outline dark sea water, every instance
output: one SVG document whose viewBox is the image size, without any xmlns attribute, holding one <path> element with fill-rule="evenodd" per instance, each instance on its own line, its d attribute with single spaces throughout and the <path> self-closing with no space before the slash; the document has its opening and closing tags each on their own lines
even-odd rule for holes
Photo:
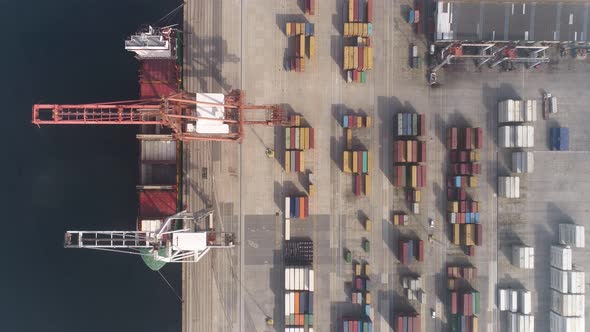
<svg viewBox="0 0 590 332">
<path fill-rule="evenodd" d="M 137 207 L 135 187 L 138 176 L 136 129 L 131 127 L 76 127 L 68 126 L 36 128 L 30 123 L 32 103 L 76 103 L 134 99 L 138 98 L 137 61 L 123 47 L 124 38 L 134 32 L 140 24 L 155 22 L 177 6 L 178 1 L 102 0 L 34 0 L 30 1 L 2 1 L 3 32 L 1 93 L 2 99 L 2 186 L 1 197 L 3 214 L 2 231 L 4 242 L 0 272 L 0 331 L 179 331 L 181 324 L 180 301 L 155 272 L 150 271 L 137 256 L 63 248 L 63 232 L 70 229 L 95 230 L 115 230 L 134 229 Z M 180 292 L 180 266 L 167 266 L 161 271 Z"/>
</svg>

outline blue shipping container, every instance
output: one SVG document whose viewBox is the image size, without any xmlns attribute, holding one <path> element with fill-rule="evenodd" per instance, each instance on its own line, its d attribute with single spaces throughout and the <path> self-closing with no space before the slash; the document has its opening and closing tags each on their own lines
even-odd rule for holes
<svg viewBox="0 0 590 332">
<path fill-rule="evenodd" d="M 311 315 L 312 314 L 314 313 L 313 308 L 313 292 L 309 292 L 308 295 L 308 311 Z"/>
<path fill-rule="evenodd" d="M 569 128 L 562 127 L 560 128 L 559 143 L 559 150 L 563 151 L 568 150 L 569 150 Z"/>
<path fill-rule="evenodd" d="M 370 316 L 370 306 L 371 305 L 367 304 L 365 306 L 365 314 L 366 316 Z M 368 324 L 366 322 L 365 322 L 365 324 Z M 364 325 L 366 326 L 368 325 L 366 325 Z"/>
<path fill-rule="evenodd" d="M 456 176 L 455 179 L 455 187 L 460 188 L 461 186 L 461 178 L 460 176 Z"/>
<path fill-rule="evenodd" d="M 372 322 L 368 322 L 368 332 L 372 332 Z"/>
<path fill-rule="evenodd" d="M 312 23 L 310 23 L 310 28 L 311 32 L 310 33 L 311 35 L 315 35 L 315 25 Z"/>
<path fill-rule="evenodd" d="M 343 122 L 343 126 L 344 128 L 348 128 L 349 126 L 349 118 L 348 116 L 344 116 Z"/>
<path fill-rule="evenodd" d="M 471 215 L 470 213 L 466 213 L 465 217 L 466 221 L 466 224 L 470 224 L 471 222 Z"/>
<path fill-rule="evenodd" d="M 408 23 L 414 23 L 414 10 L 410 10 L 409 12 L 408 19 Z"/>
<path fill-rule="evenodd" d="M 558 148 L 558 144 L 559 128 L 551 128 L 550 131 L 550 150 L 557 150 Z"/>
<path fill-rule="evenodd" d="M 343 332 L 349 332 L 349 322 L 345 320 L 343 322 Z"/>
<path fill-rule="evenodd" d="M 406 130 L 405 134 L 407 135 L 411 135 L 412 128 L 411 117 L 413 115 L 409 114 L 405 114 L 406 120 Z"/>
<path fill-rule="evenodd" d="M 300 214 L 300 201 L 297 196 L 294 200 L 295 202 L 295 207 L 294 211 L 295 215 L 294 217 L 298 218 Z"/>
<path fill-rule="evenodd" d="M 291 218 L 295 217 L 296 203 L 297 200 L 293 197 L 290 197 L 290 216 Z"/>
<path fill-rule="evenodd" d="M 311 23 L 306 23 L 305 26 L 305 34 L 306 36 L 310 36 L 311 29 L 310 24 Z"/>
<path fill-rule="evenodd" d="M 475 215 L 475 222 L 478 223 L 480 222 L 480 216 L 479 212 L 476 212 Z"/>
<path fill-rule="evenodd" d="M 363 22 L 363 5 L 364 1 L 363 0 L 359 0 L 358 3 L 358 20 L 359 22 Z"/>
</svg>

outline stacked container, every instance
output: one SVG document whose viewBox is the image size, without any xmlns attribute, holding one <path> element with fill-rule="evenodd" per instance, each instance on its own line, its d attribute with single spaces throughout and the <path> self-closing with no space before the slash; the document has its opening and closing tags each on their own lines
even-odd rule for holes
<svg viewBox="0 0 590 332">
<path fill-rule="evenodd" d="M 358 332 L 363 331 L 372 332 L 372 322 L 369 320 L 356 319 L 348 318 L 344 318 L 343 321 L 343 328 L 342 332 Z"/>
<path fill-rule="evenodd" d="M 516 173 L 532 173 L 534 169 L 534 157 L 533 152 L 512 152 L 512 171 Z"/>
<path fill-rule="evenodd" d="M 362 83 L 366 82 L 367 76 L 367 71 L 373 69 L 373 51 L 370 38 L 372 34 L 373 30 L 372 20 L 373 16 L 373 0 L 349 0 L 347 8 L 347 13 L 344 24 L 344 37 L 349 37 L 354 38 L 354 46 L 344 46 L 343 68 L 346 72 L 347 78 L 347 82 L 353 82 Z"/>
<path fill-rule="evenodd" d="M 534 127 L 526 125 L 519 125 L 517 126 L 503 126 L 499 127 L 499 135 L 498 133 L 500 147 L 505 148 L 530 148 L 534 147 Z"/>
<path fill-rule="evenodd" d="M 408 225 L 409 221 L 409 218 L 407 214 L 401 212 L 397 212 L 393 214 L 393 224 L 396 225 L 405 226 L 403 225 Z"/>
<path fill-rule="evenodd" d="M 551 290 L 551 310 L 559 315 L 564 316 L 584 316 L 585 304 L 585 298 L 584 294 L 567 294 L 561 293 L 555 290 Z"/>
<path fill-rule="evenodd" d="M 308 196 L 291 196 L 285 198 L 285 215 L 286 219 L 306 219 L 309 215 L 309 200 Z"/>
<path fill-rule="evenodd" d="M 371 127 L 371 118 L 372 117 L 368 116 L 344 115 L 343 119 L 343 127 L 346 128 L 366 128 Z"/>
<path fill-rule="evenodd" d="M 498 192 L 500 197 L 509 198 L 520 198 L 520 178 L 516 176 L 510 176 L 506 177 L 500 176 L 498 179 Z"/>
<path fill-rule="evenodd" d="M 314 271 L 309 267 L 296 267 L 292 266 L 285 268 L 285 325 L 290 328 L 308 328 L 313 326 L 314 304 Z"/>
<path fill-rule="evenodd" d="M 426 162 L 426 143 L 421 141 L 413 140 L 399 140 L 394 142 L 394 163 L 417 163 Z"/>
<path fill-rule="evenodd" d="M 561 270 L 572 270 L 572 249 L 568 246 L 552 245 L 550 251 L 550 265 Z"/>
<path fill-rule="evenodd" d="M 414 262 L 414 260 L 418 260 L 421 263 L 424 259 L 424 245 L 422 240 L 400 239 L 398 242 L 398 252 L 399 258 L 402 264 L 408 265 Z"/>
<path fill-rule="evenodd" d="M 585 231 L 584 226 L 572 224 L 559 224 L 559 235 L 560 243 L 575 248 L 585 248 Z"/>
<path fill-rule="evenodd" d="M 532 122 L 536 121 L 537 117 L 537 100 L 526 100 L 522 101 L 518 100 L 506 100 L 499 103 L 498 112 L 498 123 L 523 122 Z"/>
<path fill-rule="evenodd" d="M 394 175 L 394 186 L 399 187 L 403 187 L 418 188 L 426 186 L 426 165 L 396 165 L 393 167 Z"/>
<path fill-rule="evenodd" d="M 512 246 L 512 264 L 520 268 L 525 269 L 534 269 L 534 248 L 525 246 Z"/>
<path fill-rule="evenodd" d="M 577 294 L 581 294 L 585 293 L 585 272 L 575 270 L 567 271 L 562 270 L 552 267 L 551 270 L 551 288 L 557 291 L 562 293 Z"/>
<path fill-rule="evenodd" d="M 413 314 L 411 315 L 398 315 L 395 317 L 394 330 L 396 332 L 400 331 L 401 332 L 422 332 L 421 325 L 421 319 L 420 315 Z"/>
<path fill-rule="evenodd" d="M 315 15 L 315 0 L 305 0 L 305 14 L 310 15 Z"/>
<path fill-rule="evenodd" d="M 464 200 L 460 201 L 456 200 L 449 200 L 447 203 L 447 221 L 452 224 L 476 224 L 480 222 L 479 206 L 478 202 L 469 200 Z"/>
<path fill-rule="evenodd" d="M 569 150 L 569 128 L 563 127 L 557 128 L 550 128 L 550 149 L 552 150 L 565 151 Z"/>
<path fill-rule="evenodd" d="M 395 128 L 395 136 L 426 136 L 426 117 L 424 114 L 408 113 L 398 113 L 394 119 L 393 127 Z"/>
<path fill-rule="evenodd" d="M 482 128 L 460 128 L 452 127 L 448 129 L 447 136 L 447 147 L 451 150 L 470 150 L 481 149 L 483 144 L 483 132 Z"/>
<path fill-rule="evenodd" d="M 478 332 L 478 316 L 468 316 L 457 314 L 451 314 L 449 318 L 450 331 L 467 332 Z"/>
<path fill-rule="evenodd" d="M 306 54 L 310 59 L 315 54 L 315 27 L 313 23 L 287 22 L 285 31 L 287 36 L 295 36 L 295 57 L 288 59 L 286 66 L 289 71 L 301 72 L 305 71 L 305 58 Z M 313 6 L 313 0 L 306 0 L 312 2 Z M 308 12 L 306 7 L 306 13 Z"/>
<path fill-rule="evenodd" d="M 576 317 L 567 317 L 561 316 L 550 310 L 550 332 L 585 332 L 585 318 L 580 316 Z"/>
<path fill-rule="evenodd" d="M 508 313 L 507 332 L 535 332 L 534 325 L 534 315 L 525 315 L 518 313 L 513 313 Z"/>
</svg>

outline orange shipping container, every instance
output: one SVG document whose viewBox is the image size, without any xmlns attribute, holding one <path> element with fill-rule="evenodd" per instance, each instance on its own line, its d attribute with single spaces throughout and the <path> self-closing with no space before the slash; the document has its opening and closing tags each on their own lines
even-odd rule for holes
<svg viewBox="0 0 590 332">
<path fill-rule="evenodd" d="M 299 201 L 300 211 L 299 217 L 300 219 L 304 219 L 305 217 L 305 197 L 299 197 Z"/>
<path fill-rule="evenodd" d="M 352 172 L 354 173 L 358 173 L 358 153 L 357 151 L 353 151 L 352 154 Z"/>
<path fill-rule="evenodd" d="M 300 167 L 298 171 L 300 172 L 304 172 L 305 166 L 304 152 L 302 151 L 298 153 L 300 153 L 300 162 L 299 167 Z"/>
<path fill-rule="evenodd" d="M 301 293 L 297 292 L 294 292 L 295 302 L 295 308 L 294 312 L 297 313 L 301 312 L 299 310 L 299 294 Z"/>
</svg>

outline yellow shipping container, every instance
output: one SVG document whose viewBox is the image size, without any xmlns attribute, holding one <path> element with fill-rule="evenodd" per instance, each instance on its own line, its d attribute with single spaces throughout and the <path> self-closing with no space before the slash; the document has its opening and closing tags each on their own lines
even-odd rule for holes
<svg viewBox="0 0 590 332">
<path fill-rule="evenodd" d="M 285 151 L 285 169 L 287 173 L 289 173 L 291 168 L 291 165 L 290 160 L 291 156 L 290 151 Z"/>
<path fill-rule="evenodd" d="M 300 27 L 300 33 L 303 35 L 305 35 L 305 23 L 299 23 Z"/>
<path fill-rule="evenodd" d="M 371 219 L 367 218 L 364 223 L 365 230 L 367 231 L 371 231 L 372 227 L 372 223 Z"/>
<path fill-rule="evenodd" d="M 453 224 L 453 244 L 458 245 L 460 245 L 460 224 Z"/>
<path fill-rule="evenodd" d="M 471 317 L 472 321 L 472 332 L 478 332 L 478 318 L 477 316 L 473 316 Z"/>
<path fill-rule="evenodd" d="M 344 35 L 345 37 L 349 35 L 348 28 L 349 30 L 349 23 L 345 22 L 344 25 Z"/>
<path fill-rule="evenodd" d="M 352 169 L 353 173 L 358 173 L 358 153 L 357 151 L 353 151 L 352 156 Z"/>
<path fill-rule="evenodd" d="M 470 246 L 475 245 L 474 240 L 474 231 L 473 229 L 474 225 L 472 224 L 464 224 L 464 231 L 465 229 L 464 238 L 464 244 L 468 246 Z"/>
<path fill-rule="evenodd" d="M 368 52 L 369 48 L 368 47 L 364 47 L 363 50 L 363 59 L 368 59 Z M 363 62 L 363 70 L 368 70 L 368 62 L 369 61 L 365 60 Z"/>
<path fill-rule="evenodd" d="M 370 176 L 369 174 L 365 174 L 365 190 L 364 192 L 366 196 L 369 196 L 371 191 L 371 181 Z"/>
<path fill-rule="evenodd" d="M 363 37 L 368 37 L 368 24 L 364 23 L 366 24 L 363 24 Z"/>
<path fill-rule="evenodd" d="M 453 290 L 455 289 L 455 285 L 456 279 L 452 278 L 449 278 L 448 281 L 448 288 L 449 290 Z"/>
<path fill-rule="evenodd" d="M 352 131 L 350 128 L 346 128 L 345 130 L 346 140 L 346 148 L 349 150 L 353 149 L 352 148 Z"/>
<path fill-rule="evenodd" d="M 421 192 L 420 190 L 416 190 L 414 196 L 415 203 L 416 202 L 420 202 L 421 200 Z"/>
<path fill-rule="evenodd" d="M 301 68 L 301 72 L 304 72 L 305 70 L 305 58 L 301 57 L 303 58 L 300 58 Z"/>
<path fill-rule="evenodd" d="M 358 56 L 359 48 L 357 47 L 353 47 L 353 65 L 352 69 L 354 69 L 358 68 Z"/>
<path fill-rule="evenodd" d="M 350 48 L 349 59 L 350 68 L 348 69 L 353 69 L 354 63 L 354 47 L 351 46 Z"/>
<path fill-rule="evenodd" d="M 359 36 L 360 34 L 361 27 L 359 26 L 362 24 L 358 23 L 354 23 L 355 27 L 354 30 L 354 34 L 355 36 Z"/>
<path fill-rule="evenodd" d="M 301 151 L 300 154 L 300 167 L 299 172 L 304 172 L 305 167 L 304 166 L 305 162 L 304 155 L 304 151 Z"/>
<path fill-rule="evenodd" d="M 366 118 L 366 127 L 371 127 L 371 118 L 372 117 L 368 116 Z"/>
<path fill-rule="evenodd" d="M 299 41 L 300 51 L 300 55 L 301 57 L 305 56 L 306 53 L 305 48 L 305 36 L 303 35 L 299 35 Z"/>
<path fill-rule="evenodd" d="M 351 22 L 354 20 L 354 1 L 350 0 L 348 2 L 349 6 L 348 7 L 348 21 Z"/>
<path fill-rule="evenodd" d="M 297 35 L 301 34 L 300 25 L 301 24 L 295 23 L 295 35 Z"/>
<path fill-rule="evenodd" d="M 458 212 L 458 202 L 456 201 L 449 201 L 448 204 L 448 211 L 451 212 Z"/>
<path fill-rule="evenodd" d="M 406 141 L 406 156 L 405 161 L 410 162 L 412 162 L 412 141 L 408 141 L 410 140 Z"/>
<path fill-rule="evenodd" d="M 348 47 L 345 46 L 344 48 L 343 55 L 343 68 L 344 70 L 348 69 L 349 64 L 348 57 Z"/>
<path fill-rule="evenodd" d="M 364 266 L 364 274 L 365 276 L 369 276 L 370 272 L 370 267 L 369 263 L 365 263 Z"/>
<path fill-rule="evenodd" d="M 368 67 L 366 67 L 370 70 L 373 69 L 373 54 L 372 47 L 368 47 L 368 57 L 367 55 L 368 63 Z"/>
<path fill-rule="evenodd" d="M 316 45 L 315 40 L 315 36 L 309 36 L 309 56 L 310 58 L 314 57 L 315 53 L 315 49 Z"/>
<path fill-rule="evenodd" d="M 372 155 L 370 151 L 367 151 L 367 169 L 370 174 L 372 167 L 371 169 L 372 165 Z"/>
<path fill-rule="evenodd" d="M 310 128 L 304 128 L 305 130 L 305 149 L 309 149 L 310 147 Z"/>
<path fill-rule="evenodd" d="M 415 188 L 416 186 L 417 188 L 417 166 L 413 165 L 412 167 L 411 165 L 411 187 Z"/>
<path fill-rule="evenodd" d="M 356 264 L 355 262 L 355 276 L 361 276 L 361 268 L 362 268 L 361 264 L 357 262 Z"/>
<path fill-rule="evenodd" d="M 297 129 L 299 132 L 299 149 L 304 150 L 305 148 L 305 128 L 297 128 Z"/>
<path fill-rule="evenodd" d="M 286 35 L 289 36 L 291 35 L 291 26 L 290 22 L 287 22 L 286 25 Z"/>
<path fill-rule="evenodd" d="M 300 115 L 296 115 L 295 118 L 295 126 L 300 126 L 301 124 L 301 117 Z"/>
<path fill-rule="evenodd" d="M 343 154 L 343 171 L 346 173 L 350 173 L 352 172 L 351 167 L 351 155 L 350 151 L 344 151 Z"/>
<path fill-rule="evenodd" d="M 362 116 L 361 118 L 360 116 L 356 118 L 356 127 L 358 128 L 362 127 L 362 119 L 363 121 Z"/>
<path fill-rule="evenodd" d="M 309 186 L 309 191 L 308 189 L 309 195 L 310 196 L 315 196 L 315 185 L 312 183 L 310 183 Z"/>
<path fill-rule="evenodd" d="M 478 187 L 478 177 L 476 176 L 471 176 L 469 179 L 469 187 Z"/>
</svg>

